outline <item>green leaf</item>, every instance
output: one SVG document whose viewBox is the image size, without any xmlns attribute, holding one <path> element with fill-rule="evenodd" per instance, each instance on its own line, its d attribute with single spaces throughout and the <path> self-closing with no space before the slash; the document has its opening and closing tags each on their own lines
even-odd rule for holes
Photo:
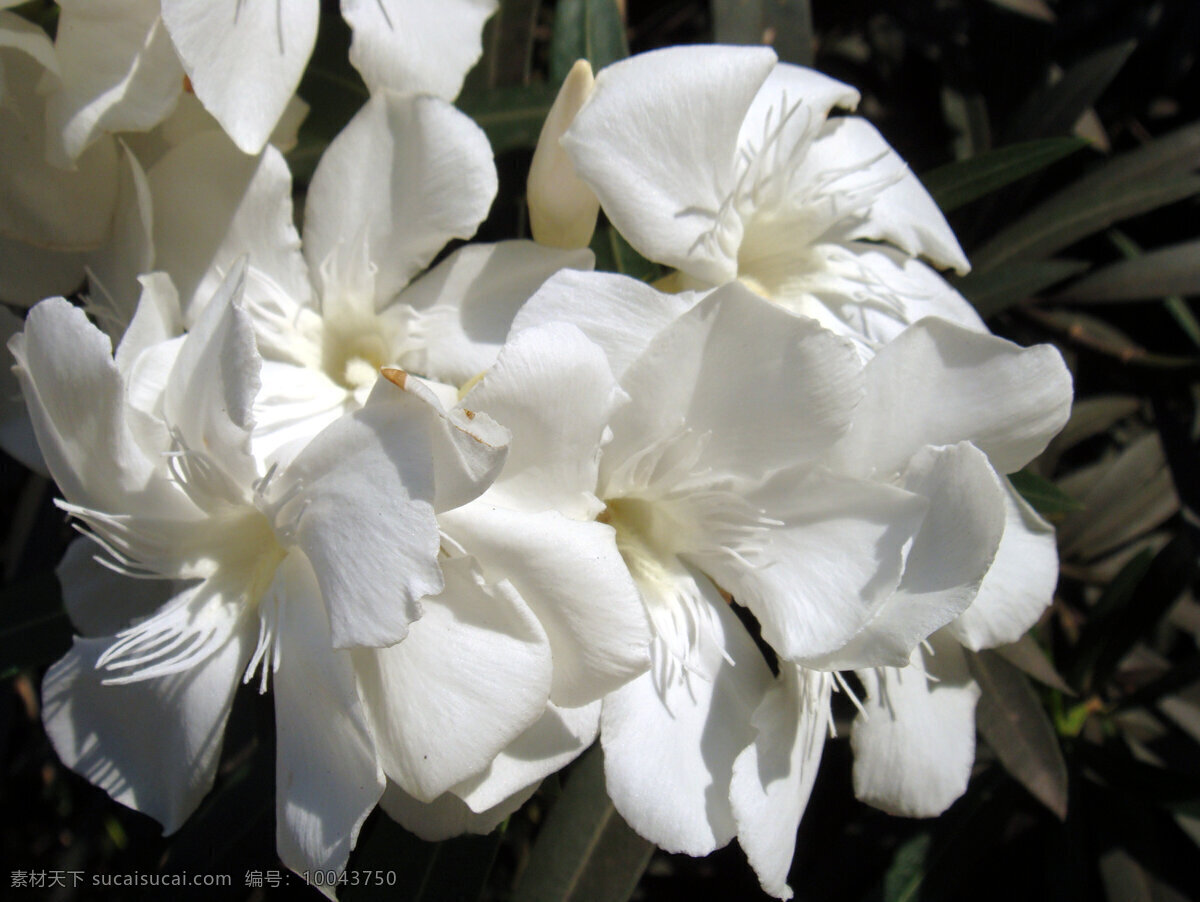
<svg viewBox="0 0 1200 902">
<path fill-rule="evenodd" d="M 968 655 L 971 672 L 982 689 L 976 712 L 977 728 L 1009 773 L 1061 820 L 1065 820 L 1067 811 L 1068 772 L 1054 729 L 1037 697 L 1020 671 L 994 652 L 984 651 Z"/>
<path fill-rule="evenodd" d="M 1082 510 L 1084 506 L 1077 500 L 1048 480 L 1028 470 L 1021 470 L 1008 476 L 1009 481 L 1021 496 L 1041 514 L 1052 517 L 1059 514 Z"/>
<path fill-rule="evenodd" d="M 714 0 L 712 7 L 715 42 L 725 44 L 767 44 L 772 46 L 781 61 L 809 66 L 813 64 L 814 35 L 811 6 L 808 0 Z"/>
<path fill-rule="evenodd" d="M 1071 651 L 1071 660 L 1066 672 L 1069 682 L 1082 688 L 1085 679 L 1100 654 L 1108 627 L 1116 612 L 1128 605 L 1154 558 L 1153 552 L 1149 549 L 1144 549 L 1126 563 L 1106 587 L 1094 606 L 1077 644 Z"/>
<path fill-rule="evenodd" d="M 1189 197 L 1200 192 L 1200 176 L 1189 174 L 1170 174 L 1139 181 L 1131 181 L 1082 195 L 1070 189 L 1053 197 L 996 235 L 973 255 L 975 269 L 986 271 L 1016 259 L 1025 261 L 1043 259 L 1085 237 L 1123 220 Z"/>
<path fill-rule="evenodd" d="M 984 318 L 992 317 L 1062 281 L 1088 269 L 1090 265 L 1087 261 L 1052 259 L 1052 260 L 1015 263 L 991 270 L 976 269 L 966 276 L 953 281 L 954 287 L 964 295 Z"/>
<path fill-rule="evenodd" d="M 498 11 L 486 22 L 482 38 L 483 52 L 480 60 L 467 76 L 463 91 L 477 93 L 488 89 L 528 84 L 532 67 L 533 41 L 539 6 L 538 0 L 500 0 Z"/>
<path fill-rule="evenodd" d="M 536 85 L 499 88 L 460 97 L 458 106 L 475 120 L 487 135 L 495 154 L 514 148 L 535 147 L 544 121 L 557 93 L 553 87 L 543 84 Z"/>
<path fill-rule="evenodd" d="M 884 876 L 884 887 L 883 898 L 884 902 L 911 902 L 919 897 L 919 891 L 925 876 L 927 859 L 932 841 L 931 833 L 921 832 L 906 841 L 898 847 Z"/>
<path fill-rule="evenodd" d="M 1109 265 L 1074 283 L 1058 295 L 1057 299 L 1089 303 L 1157 299 L 1170 295 L 1185 295 L 1200 294 L 1200 239 L 1163 248 Z"/>
<path fill-rule="evenodd" d="M 550 82 L 555 85 L 560 85 L 576 61 L 587 58 L 595 73 L 611 63 L 628 57 L 629 53 L 622 16 L 615 0 L 559 0 L 555 8 L 555 16 L 550 45 Z"/>
<path fill-rule="evenodd" d="M 513 894 L 514 902 L 625 902 L 632 894 L 654 850 L 654 846 L 636 834 L 616 812 L 606 792 L 602 752 L 598 743 L 579 759 L 537 837 L 527 866 Z"/>
<path fill-rule="evenodd" d="M 1060 79 L 1032 93 L 1014 115 L 1006 134 L 1009 140 L 1030 139 L 1068 134 L 1078 120 L 1096 101 L 1114 78 L 1136 46 L 1136 42 L 1128 41 L 1090 55 L 1067 70 Z"/>
<path fill-rule="evenodd" d="M 995 653 L 1027 675 L 1050 687 L 1068 695 L 1075 695 L 1074 691 L 1060 675 L 1032 635 L 1027 634 L 1014 643 L 994 648 Z"/>
<path fill-rule="evenodd" d="M 649 282 L 653 281 L 663 275 L 663 268 L 638 254 L 617 230 L 609 224 L 602 224 L 595 230 L 590 248 L 596 256 L 595 270 L 618 273 Z"/>
<path fill-rule="evenodd" d="M 923 174 L 921 180 L 944 212 L 949 212 L 1026 176 L 1039 171 L 1086 146 L 1085 139 L 1066 137 L 1042 139 L 1011 145 L 982 153 L 972 158 L 947 164 Z"/>
</svg>

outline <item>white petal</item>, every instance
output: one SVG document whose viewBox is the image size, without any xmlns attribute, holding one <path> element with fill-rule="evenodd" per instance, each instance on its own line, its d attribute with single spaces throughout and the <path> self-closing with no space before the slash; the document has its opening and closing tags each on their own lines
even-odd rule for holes
<svg viewBox="0 0 1200 902">
<path fill-rule="evenodd" d="M 1025 349 L 1003 339 L 970 331 L 938 318 L 927 318 L 912 326 L 878 352 L 866 367 L 867 391 L 850 433 L 830 457 L 853 471 L 878 473 L 882 478 L 903 468 L 912 454 L 925 445 L 971 441 L 987 454 L 999 474 L 1015 472 L 1041 451 L 1067 420 L 1072 396 L 1071 378 L 1058 351 L 1048 344 Z"/>
<path fill-rule="evenodd" d="M 591 520 L 603 507 L 595 496 L 602 440 L 608 421 L 626 398 L 612 376 L 603 352 L 574 327 L 562 323 L 520 331 L 502 350 L 496 363 L 462 401 L 463 408 L 482 411 L 512 430 L 513 437 L 508 459 L 499 478 L 486 497 L 490 503 L 527 512 L 554 510 L 574 519 Z"/>
<path fill-rule="evenodd" d="M 707 438 L 698 465 L 716 473 L 759 478 L 776 469 L 815 456 L 833 444 L 847 428 L 861 392 L 861 365 L 853 346 L 810 320 L 794 317 L 735 282 L 718 289 L 656 336 L 621 380 L 632 401 L 613 418 L 614 441 L 604 454 L 604 473 L 658 440 L 666 439 L 683 427 Z"/>
<path fill-rule="evenodd" d="M 382 307 L 453 238 L 470 238 L 488 212 L 498 186 L 490 145 L 483 131 L 465 115 L 438 98 L 403 96 L 382 92 L 371 98 L 325 151 L 310 183 L 304 225 L 304 252 L 314 272 L 341 245 L 354 245 L 366 240 L 369 259 L 375 268 L 376 307 Z M 326 298 L 340 287 L 321 284 L 321 292 Z"/>
<path fill-rule="evenodd" d="M 193 509 L 176 486 L 153 477 L 158 461 L 148 459 L 130 431 L 124 399 L 125 389 L 114 361 L 108 338 L 90 323 L 82 311 L 61 299 L 48 299 L 31 310 L 23 333 L 13 337 L 9 346 L 17 361 L 16 370 L 45 461 L 67 501 L 105 511 L 129 511 L 131 499 L 137 498 L 137 514 L 184 517 Z"/>
<path fill-rule="evenodd" d="M 296 88 L 315 43 L 320 5 L 314 0 L 292 0 L 285 11 L 281 3 L 245 3 L 240 0 L 162 0 L 162 16 L 197 95 L 242 151 L 258 154 L 274 129 Z"/>
<path fill-rule="evenodd" d="M 297 308 L 310 302 L 311 292 L 306 265 L 300 251 L 300 240 L 292 219 L 290 172 L 281 154 L 271 147 L 259 158 L 244 156 L 220 132 L 210 131 L 198 134 L 170 151 L 151 169 L 148 176 L 154 203 L 154 237 L 157 267 L 170 273 L 180 291 L 187 321 L 193 323 L 237 258 L 248 254 L 251 275 L 247 283 L 247 301 L 253 305 L 268 302 L 286 305 L 286 313 L 294 316 Z"/>
<path fill-rule="evenodd" d="M 454 796 L 463 800 L 472 811 L 483 815 L 503 808 L 514 800 L 527 798 L 545 778 L 570 763 L 592 744 L 599 732 L 601 703 L 597 701 L 584 707 L 562 708 L 550 703 L 541 718 L 496 756 L 486 771 L 459 784 L 453 790 Z"/>
<path fill-rule="evenodd" d="M 449 101 L 458 95 L 466 75 L 482 54 L 481 34 L 484 24 L 497 8 L 497 0 L 341 0 L 342 13 L 352 31 L 350 61 L 358 70 L 372 93 L 384 88 L 402 92 L 432 94 Z"/>
<path fill-rule="evenodd" d="M 869 212 L 850 236 L 889 242 L 911 255 L 922 255 L 941 268 L 952 268 L 961 273 L 969 270 L 969 264 L 944 216 L 924 187 L 873 125 L 859 117 L 844 117 L 829 121 L 811 147 L 805 162 L 817 172 L 850 171 L 837 184 L 846 191 L 869 191 L 873 196 Z"/>
<path fill-rule="evenodd" d="M 396 302 L 413 308 L 421 347 L 402 354 L 396 362 L 407 370 L 454 385 L 462 385 L 493 364 L 519 310 L 547 279 L 562 269 L 590 270 L 595 260 L 590 250 L 565 251 L 547 248 L 529 241 L 507 241 L 494 244 L 469 244 L 459 249 L 403 291 Z"/>
<path fill-rule="evenodd" d="M 513 332 L 556 321 L 573 324 L 605 351 L 614 375 L 621 380 L 630 364 L 638 358 L 655 335 L 698 302 L 699 296 L 693 292 L 665 294 L 636 279 L 611 273 L 563 270 L 547 280 L 517 313 L 512 326 Z"/>
<path fill-rule="evenodd" d="M 829 718 L 829 676 L 784 664 L 777 682 L 769 689 L 751 719 L 757 734 L 754 742 L 740 753 L 734 764 L 730 795 L 740 842 L 766 893 L 786 900 L 793 894 L 786 882 L 794 851 L 796 832 L 816 779 Z"/>
<path fill-rule="evenodd" d="M 774 67 L 754 98 L 741 125 L 738 146 L 748 151 L 762 149 L 765 135 L 782 130 L 775 139 L 781 144 L 787 146 L 808 141 L 820 129 L 833 107 L 855 109 L 860 99 L 859 91 L 812 69 L 781 62 Z M 787 112 L 798 105 L 799 111 L 788 116 Z"/>
<path fill-rule="evenodd" d="M 966 611 L 948 627 L 948 631 L 969 648 L 975 650 L 1013 643 L 1032 627 L 1051 602 L 1058 577 L 1058 557 L 1054 529 L 1004 479 L 1002 483 L 1006 522 L 998 550 L 974 600 Z"/>
<path fill-rule="evenodd" d="M 727 591 L 757 615 L 764 640 L 785 660 L 805 661 L 836 652 L 871 620 L 886 602 L 900 580 L 905 548 L 921 524 L 928 505 L 920 496 L 892 486 L 837 477 L 821 469 L 791 468 L 775 475 L 747 497 L 749 504 L 780 524 L 767 526 L 755 539 L 750 560 L 738 560 L 721 549 L 688 557 L 708 572 Z"/>
<path fill-rule="evenodd" d="M 771 672 L 754 643 L 728 606 L 718 601 L 713 607 L 714 620 L 719 624 L 716 637 L 730 657 L 709 681 L 696 675 L 668 679 L 667 686 L 657 687 L 655 672 L 639 677 L 604 699 L 601 722 L 607 788 L 615 807 L 634 830 L 666 851 L 702 856 L 727 843 L 738 831 L 728 796 L 735 758 L 755 739 L 750 719 L 772 682 Z M 662 653 L 662 646 L 656 645 L 655 654 Z"/>
<path fill-rule="evenodd" d="M 891 813 L 911 817 L 928 817 L 940 814 L 965 791 L 975 755 L 974 710 L 981 691 L 968 672 L 965 656 L 955 642 L 934 640 L 935 655 L 926 655 L 919 649 L 914 653 L 912 666 L 901 669 L 887 668 L 859 672 L 869 696 L 863 700 L 866 716 L 860 714 L 854 722 L 851 743 L 855 758 L 853 780 L 857 798 Z"/>
<path fill-rule="evenodd" d="M 454 794 L 447 792 L 431 802 L 422 802 L 407 793 L 390 780 L 379 805 L 385 812 L 407 830 L 427 842 L 437 842 L 467 833 L 476 834 L 488 834 L 523 805 L 537 789 L 536 783 L 482 813 L 476 813 Z"/>
<path fill-rule="evenodd" d="M 62 3 L 55 43 L 64 90 L 50 96 L 48 103 L 48 126 L 52 134 L 61 135 L 60 164 L 78 158 L 84 149 L 103 133 L 149 130 L 169 114 L 183 89 L 183 74 L 170 39 L 160 19 L 158 3 L 152 0 L 68 0 Z"/>
<path fill-rule="evenodd" d="M 238 260 L 183 342 L 163 395 L 164 421 L 181 435 L 186 449 L 206 455 L 229 478 L 228 486 L 208 485 L 208 489 L 236 502 L 248 497 L 257 472 L 250 450 L 250 436 L 253 429 L 253 403 L 259 389 L 261 360 L 258 354 L 251 321 L 240 303 L 245 279 L 245 259 Z"/>
<path fill-rule="evenodd" d="M 262 386 L 255 400 L 254 409 L 255 429 L 252 439 L 252 449 L 256 461 L 283 467 L 321 431 L 358 406 L 350 392 L 330 379 L 320 370 L 274 361 L 263 361 L 261 374 Z"/>
<path fill-rule="evenodd" d="M 919 451 L 905 475 L 903 487 L 928 500 L 928 511 L 907 553 L 904 574 L 896 591 L 885 601 L 869 624 L 846 645 L 820 660 L 807 662 L 811 667 L 844 670 L 883 665 L 905 667 L 916 645 L 961 614 L 974 600 L 996 554 L 1004 528 L 1004 501 L 1000 483 L 983 453 L 967 442 L 955 446 Z"/>
<path fill-rule="evenodd" d="M 228 641 L 190 670 L 122 685 L 102 685 L 105 671 L 96 669 L 96 661 L 113 640 L 109 639 L 76 639 L 73 649 L 47 672 L 43 685 L 43 719 L 47 734 L 64 763 L 122 803 L 160 820 L 166 834 L 178 829 L 198 805 L 211 786 L 216 773 L 225 723 L 241 673 L 249 656 L 251 644 L 245 630 L 233 631 Z"/>
<path fill-rule="evenodd" d="M 423 801 L 432 801 L 455 785 L 483 771 L 494 757 L 544 714 L 552 672 L 549 645 L 535 617 L 504 584 L 491 588 L 480 581 L 469 558 L 454 558 L 443 562 L 447 589 L 441 596 L 423 600 L 424 615 L 411 626 L 406 640 L 387 649 L 354 651 L 362 695 L 370 715 L 384 771 L 408 793 Z"/>
<path fill-rule="evenodd" d="M 570 520 L 555 511 L 526 513 L 504 510 L 479 501 L 441 516 L 441 528 L 478 560 L 489 583 L 508 579 L 537 616 L 549 639 L 555 660 L 551 698 L 560 705 L 578 706 L 596 700 L 648 668 L 650 632 L 640 595 L 617 549 L 614 530 L 605 524 Z"/>
<path fill-rule="evenodd" d="M 724 206 L 735 188 L 735 161 L 740 125 L 754 97 L 777 61 L 768 48 L 694 46 L 670 48 L 644 53 L 605 68 L 597 76 L 594 91 L 561 141 L 580 175 L 595 191 L 608 217 L 637 250 L 650 259 L 676 267 L 709 283 L 719 284 L 736 276 L 741 225 Z"/>
<path fill-rule="evenodd" d="M 327 619 L 312 570 L 302 555 L 292 553 L 279 566 L 271 592 L 279 597 L 280 612 L 275 640 L 281 666 L 274 674 L 277 756 L 277 847 L 282 862 L 295 871 L 322 869 L 343 870 L 362 824 L 378 802 L 386 782 L 376 758 L 370 727 L 358 695 L 350 653 L 332 649 Z"/>
<path fill-rule="evenodd" d="M 114 355 L 118 369 L 128 381 L 135 362 L 143 352 L 161 343 L 180 336 L 183 332 L 182 316 L 177 292 L 169 276 L 162 272 L 147 273 L 138 279 L 141 289 L 139 301 Z"/>
<path fill-rule="evenodd" d="M 0 173 L 0 238 L 24 241 L 46 251 L 82 251 L 97 248 L 108 236 L 118 185 L 118 159 L 115 141 L 105 136 L 73 163 L 61 168 L 47 164 L 46 99 L 37 90 L 46 71 L 38 60 L 15 49 L 1 48 L 0 53 L 9 88 L 0 109 L 0 157 L 6 162 Z"/>
<path fill-rule="evenodd" d="M 63 604 L 73 624 L 80 633 L 89 638 L 115 635 L 134 621 L 149 615 L 169 598 L 174 585 L 168 580 L 130 578 L 98 563 L 96 557 L 102 551 L 93 541 L 81 537 L 71 543 L 55 572 L 62 589 Z"/>
</svg>

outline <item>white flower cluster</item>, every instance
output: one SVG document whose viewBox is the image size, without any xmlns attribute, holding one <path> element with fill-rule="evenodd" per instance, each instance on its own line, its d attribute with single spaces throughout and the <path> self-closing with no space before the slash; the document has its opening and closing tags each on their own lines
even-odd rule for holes
<svg viewBox="0 0 1200 902">
<path fill-rule="evenodd" d="M 62 1 L 56 41 L 11 12 L 0 13 L 0 299 L 16 305 L 86 286 L 83 306 L 52 296 L 13 320 L 9 345 L 40 454 L 81 534 L 58 571 L 78 639 L 44 679 L 44 725 L 63 762 L 121 801 L 178 829 L 213 784 L 234 690 L 245 681 L 275 696 L 279 856 L 295 870 L 341 869 L 375 805 L 426 839 L 490 830 L 600 736 L 611 801 L 636 831 L 664 849 L 702 856 L 737 837 L 767 892 L 785 899 L 795 836 L 831 725 L 831 692 L 850 689 L 861 708 L 853 729 L 855 791 L 868 802 L 906 815 L 936 815 L 963 792 L 973 762 L 975 686 L 964 652 L 1017 640 L 1049 602 L 1058 567 L 1052 531 L 1005 480 L 1041 451 L 1069 413 L 1071 380 L 1054 348 L 1022 348 L 994 336 L 930 265 L 966 269 L 966 259 L 932 199 L 869 123 L 831 110 L 855 106 L 855 90 L 757 48 L 687 47 L 644 54 L 592 74 L 577 66 L 544 133 L 529 191 L 537 243 L 466 244 L 428 268 L 448 240 L 471 238 L 498 190 L 486 136 L 450 103 L 477 54 L 489 0 L 342 0 L 355 62 L 373 95 L 325 152 L 307 189 L 302 236 L 293 220 L 291 175 L 281 152 L 303 111 L 292 96 L 314 41 L 318 4 L 191 0 Z M 587 244 L 599 206 L 638 252 L 677 271 L 658 286 L 595 271 Z"/>
</svg>

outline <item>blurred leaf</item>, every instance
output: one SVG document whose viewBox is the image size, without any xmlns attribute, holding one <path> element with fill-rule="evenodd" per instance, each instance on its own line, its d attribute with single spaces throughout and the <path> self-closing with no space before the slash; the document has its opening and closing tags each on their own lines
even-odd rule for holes
<svg viewBox="0 0 1200 902">
<path fill-rule="evenodd" d="M 1063 190 L 1058 196 L 1062 203 L 1071 202 L 1078 198 L 1103 195 L 1134 183 L 1155 177 L 1188 172 L 1200 167 L 1200 123 L 1196 123 L 1157 138 L 1137 149 L 1123 153 L 1104 163 Z"/>
<path fill-rule="evenodd" d="M 1058 80 L 1032 93 L 1013 116 L 1006 133 L 1009 141 L 1029 139 L 1069 134 L 1077 121 L 1098 99 L 1122 67 L 1137 44 L 1132 40 L 1106 49 L 1087 57 L 1067 70 Z"/>
<path fill-rule="evenodd" d="M 1052 482 L 1027 470 L 1022 470 L 1008 476 L 1010 482 L 1020 495 L 1041 514 L 1048 516 L 1082 510 L 1084 505 L 1059 488 Z"/>
<path fill-rule="evenodd" d="M 1156 299 L 1169 295 L 1200 294 L 1200 239 L 1167 247 L 1109 265 L 1068 286 L 1055 298 L 1079 302 L 1102 302 Z"/>
<path fill-rule="evenodd" d="M 514 902 L 624 902 L 630 897 L 654 850 L 654 846 L 636 834 L 617 813 L 606 793 L 602 749 L 597 742 L 574 766 L 559 797 L 538 834 L 528 864 L 513 893 Z"/>
<path fill-rule="evenodd" d="M 715 0 L 711 5 L 715 42 L 725 44 L 765 44 L 773 47 L 781 61 L 809 66 L 813 64 L 814 35 L 810 0 Z"/>
<path fill-rule="evenodd" d="M 1187 902 L 1187 898 L 1149 873 L 1139 862 L 1124 849 L 1114 848 L 1101 855 L 1098 863 L 1108 900 L 1128 900 L 1134 902 Z"/>
<path fill-rule="evenodd" d="M 1043 139 L 1011 145 L 982 153 L 969 159 L 949 163 L 921 175 L 921 180 L 944 212 L 949 212 L 1021 178 L 1041 170 L 1086 146 L 1087 142 L 1076 137 Z"/>
<path fill-rule="evenodd" d="M 891 863 L 884 876 L 884 902 L 911 902 L 919 897 L 919 890 L 924 879 L 926 861 L 932 841 L 931 835 L 927 832 L 921 832 L 904 842 L 896 851 Z"/>
<path fill-rule="evenodd" d="M 1111 620 L 1115 618 L 1116 612 L 1128 605 L 1137 587 L 1145 576 L 1154 558 L 1153 552 L 1145 548 L 1126 564 L 1112 581 L 1108 584 L 1090 612 L 1088 620 L 1080 635 L 1079 640 L 1071 651 L 1071 662 L 1066 671 L 1069 681 L 1077 687 L 1084 687 L 1085 679 L 1101 652 Z"/>
<path fill-rule="evenodd" d="M 995 5 L 1034 19 L 1046 22 L 1054 22 L 1056 18 L 1054 13 L 1043 0 L 989 0 Z"/>
<path fill-rule="evenodd" d="M 545 118 L 556 96 L 556 90 L 548 85 L 536 85 L 499 88 L 460 97 L 458 106 L 484 130 L 496 154 L 515 148 L 535 146 Z"/>
<path fill-rule="evenodd" d="M 1184 356 L 1151 352 L 1105 321 L 1086 314 L 1061 310 L 1042 310 L 1032 306 L 1021 307 L 1022 315 L 1058 334 L 1066 341 L 1093 352 L 1110 358 L 1113 363 L 1155 370 L 1179 378 L 1200 376 L 1200 356 Z"/>
<path fill-rule="evenodd" d="M 1068 777 L 1066 765 L 1053 728 L 1042 706 L 1022 673 L 997 654 L 986 650 L 968 657 L 972 673 L 982 689 L 976 712 L 976 724 L 981 734 L 1009 773 L 1061 820 L 1066 819 Z"/>
<path fill-rule="evenodd" d="M 1200 469 L 1195 465 L 1200 458 L 1200 438 L 1197 434 L 1195 426 L 1200 417 L 1195 396 L 1190 389 L 1178 389 L 1171 393 L 1160 393 L 1152 397 L 1152 408 L 1173 486 L 1183 511 L 1183 526 L 1191 534 L 1196 545 L 1200 546 Z"/>
<path fill-rule="evenodd" d="M 480 60 L 468 75 L 463 91 L 477 93 L 488 89 L 528 84 L 532 67 L 533 37 L 539 3 L 535 0 L 500 0 L 498 10 L 486 23 L 482 37 L 483 53 Z"/>
<path fill-rule="evenodd" d="M 992 651 L 1026 674 L 1046 685 L 1068 695 L 1075 695 L 1074 691 L 1058 672 L 1034 638 L 1027 634 L 1016 642 L 995 648 Z"/>
<path fill-rule="evenodd" d="M 1090 743 L 1079 743 L 1075 752 L 1086 766 L 1094 770 L 1110 787 L 1135 796 L 1141 801 L 1149 801 L 1169 806 L 1174 810 L 1179 810 L 1179 805 L 1200 803 L 1200 778 L 1193 774 L 1137 760 L 1119 743 L 1111 742 L 1102 746 Z"/>
<path fill-rule="evenodd" d="M 982 317 L 989 318 L 1072 276 L 1087 270 L 1091 264 L 1085 261 L 1054 259 L 1052 260 L 1012 263 L 999 268 L 988 270 L 976 269 L 966 276 L 954 281 L 954 287 L 968 299 Z"/>
<path fill-rule="evenodd" d="M 981 155 L 991 150 L 992 140 L 990 122 L 986 100 L 983 95 L 977 92 L 966 94 L 949 85 L 944 85 L 941 90 L 941 105 L 943 117 L 956 135 L 953 143 L 954 155 L 957 160 L 967 160 Z"/>
<path fill-rule="evenodd" d="M 1120 221 L 1184 199 L 1200 192 L 1200 177 L 1188 174 L 1169 174 L 1140 181 L 1127 182 L 1108 190 L 1100 190 L 1084 195 L 1074 192 L 1056 195 L 996 235 L 973 255 L 974 266 L 980 271 L 989 270 L 1015 259 L 1035 260 L 1045 258 L 1085 237 Z"/>
<path fill-rule="evenodd" d="M 376 885 L 372 882 L 356 886 L 342 886 L 338 896 L 348 902 L 363 902 L 367 900 L 404 900 L 408 902 L 442 902 L 446 900 L 473 902 L 481 898 L 503 835 L 501 829 L 484 836 L 465 835 L 440 842 L 430 842 L 419 839 L 393 821 L 381 810 L 377 810 L 366 825 L 348 866 L 348 871 L 375 871 L 395 874 L 398 880 L 392 885 Z"/>
<path fill-rule="evenodd" d="M 587 58 L 595 72 L 612 63 L 628 56 L 629 52 L 622 15 L 615 0 L 559 0 L 555 7 L 554 23 L 550 45 L 550 80 L 553 85 L 560 85 L 576 61 Z"/>
<path fill-rule="evenodd" d="M 662 276 L 663 268 L 639 255 L 617 230 L 609 224 L 605 223 L 597 227 L 591 243 L 590 248 L 596 256 L 596 271 L 615 272 L 645 281 L 652 281 Z"/>
<path fill-rule="evenodd" d="M 71 647 L 72 628 L 62 604 L 59 586 L 53 572 L 44 572 L 13 583 L 0 590 L 0 655 L 0 668 L 45 666 L 58 659 Z"/>
</svg>

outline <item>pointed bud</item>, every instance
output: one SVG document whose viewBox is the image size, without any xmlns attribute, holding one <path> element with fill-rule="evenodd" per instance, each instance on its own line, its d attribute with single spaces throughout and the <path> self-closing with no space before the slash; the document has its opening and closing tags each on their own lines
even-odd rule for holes
<svg viewBox="0 0 1200 902">
<path fill-rule="evenodd" d="M 594 231 L 599 210 L 599 202 L 592 190 L 578 177 L 570 160 L 558 143 L 591 93 L 594 83 L 591 67 L 586 60 L 578 60 L 570 70 L 544 123 L 530 168 L 527 186 L 527 200 L 533 237 L 539 244 L 566 249 L 583 248 L 589 244 Z"/>
</svg>

